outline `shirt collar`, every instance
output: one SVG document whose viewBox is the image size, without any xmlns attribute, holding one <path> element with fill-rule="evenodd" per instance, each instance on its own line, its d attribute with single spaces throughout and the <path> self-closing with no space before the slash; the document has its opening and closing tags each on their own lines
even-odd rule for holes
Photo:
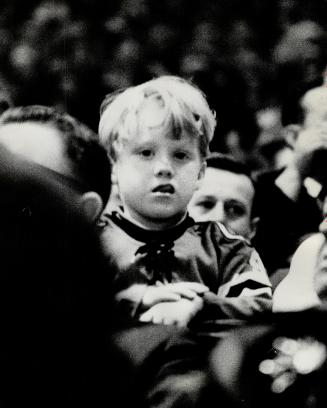
<svg viewBox="0 0 327 408">
<path fill-rule="evenodd" d="M 187 214 L 185 218 L 181 222 L 174 226 L 168 229 L 160 231 L 155 230 L 151 230 L 145 229 L 135 224 L 129 220 L 125 218 L 121 212 L 114 211 L 110 217 L 114 223 L 122 229 L 129 235 L 135 239 L 142 242 L 166 241 L 170 241 L 175 240 L 183 234 L 187 228 L 191 227 L 195 223 L 193 219 Z"/>
</svg>

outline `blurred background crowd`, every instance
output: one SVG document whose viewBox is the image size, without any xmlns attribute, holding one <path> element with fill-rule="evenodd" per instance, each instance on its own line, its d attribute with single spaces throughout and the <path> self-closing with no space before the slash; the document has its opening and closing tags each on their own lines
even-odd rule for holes
<svg viewBox="0 0 327 408">
<path fill-rule="evenodd" d="M 327 56 L 327 5 L 325 0 L 245 0 L 160 0 L 58 0 L 2 0 L 0 4 L 0 79 L 1 99 L 11 101 L 12 105 L 40 104 L 60 106 L 96 130 L 99 117 L 99 105 L 105 94 L 120 88 L 136 84 L 161 74 L 176 74 L 193 79 L 207 95 L 212 108 L 217 112 L 218 125 L 211 149 L 215 151 L 228 152 L 247 161 L 253 169 L 264 169 L 283 165 L 283 156 L 275 154 L 285 146 L 281 135 L 281 126 L 294 122 L 295 105 L 299 98 L 307 89 L 323 83 Z"/>
</svg>

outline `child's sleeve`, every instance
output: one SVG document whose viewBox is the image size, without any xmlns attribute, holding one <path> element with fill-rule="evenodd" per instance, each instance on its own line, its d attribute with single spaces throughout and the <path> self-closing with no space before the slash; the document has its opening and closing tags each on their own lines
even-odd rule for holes
<svg viewBox="0 0 327 408">
<path fill-rule="evenodd" d="M 271 285 L 267 273 L 259 256 L 255 249 L 248 244 L 247 241 L 238 236 L 231 234 L 222 226 L 219 226 L 221 231 L 219 235 L 214 236 L 217 254 L 219 268 L 218 275 L 218 289 L 216 293 L 209 291 L 204 296 L 204 306 L 200 316 L 205 319 L 222 319 L 226 318 L 246 320 L 259 319 L 266 313 L 271 313 L 272 305 L 272 294 Z"/>
</svg>

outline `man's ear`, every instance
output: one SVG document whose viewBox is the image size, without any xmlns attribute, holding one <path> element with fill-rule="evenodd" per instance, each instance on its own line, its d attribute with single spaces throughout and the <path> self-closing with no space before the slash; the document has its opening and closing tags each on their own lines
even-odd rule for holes
<svg viewBox="0 0 327 408">
<path fill-rule="evenodd" d="M 95 192 L 91 191 L 83 194 L 81 198 L 81 203 L 83 210 L 85 214 L 89 220 L 94 221 L 100 214 L 103 208 L 103 202 L 99 194 Z"/>
<path fill-rule="evenodd" d="M 200 186 L 204 177 L 207 166 L 207 165 L 206 161 L 203 161 L 200 168 L 198 176 L 197 185 L 196 183 L 196 188 L 197 190 Z"/>
<path fill-rule="evenodd" d="M 293 149 L 299 134 L 301 127 L 300 125 L 293 124 L 286 126 L 283 130 L 283 135 L 287 145 Z"/>
<path fill-rule="evenodd" d="M 251 219 L 250 223 L 250 227 L 251 229 L 249 234 L 248 235 L 249 240 L 251 241 L 254 237 L 256 234 L 257 230 L 257 226 L 260 219 L 259 217 L 255 217 Z"/>
</svg>

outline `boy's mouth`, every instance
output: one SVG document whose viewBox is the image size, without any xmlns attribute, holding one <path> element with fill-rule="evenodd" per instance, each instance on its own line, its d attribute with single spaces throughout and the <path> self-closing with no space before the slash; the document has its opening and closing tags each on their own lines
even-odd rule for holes
<svg viewBox="0 0 327 408">
<path fill-rule="evenodd" d="M 175 192 L 175 188 L 170 184 L 164 184 L 162 185 L 157 186 L 151 191 L 154 193 L 158 193 L 173 194 Z"/>
</svg>

